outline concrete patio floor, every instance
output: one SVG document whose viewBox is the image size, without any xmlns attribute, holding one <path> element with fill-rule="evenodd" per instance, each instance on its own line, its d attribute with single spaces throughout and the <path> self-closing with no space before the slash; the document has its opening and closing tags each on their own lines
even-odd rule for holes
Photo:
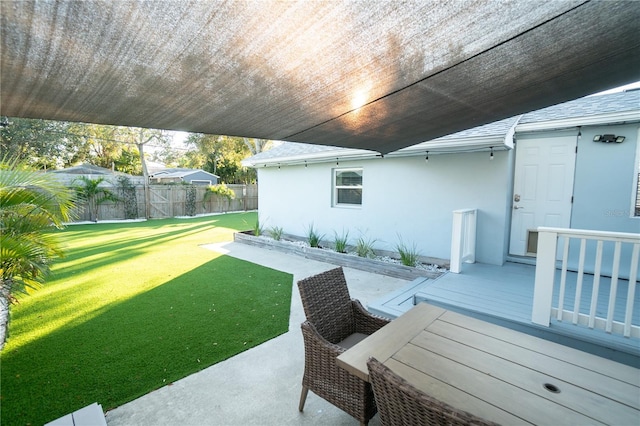
<svg viewBox="0 0 640 426">
<path fill-rule="evenodd" d="M 332 265 L 274 251 L 231 242 L 203 247 L 261 265 L 293 274 L 293 285 L 289 331 L 282 335 L 238 355 L 141 397 L 110 411 L 105 415 L 108 426 L 136 425 L 358 425 L 357 420 L 310 392 L 307 398 L 304 413 L 299 413 L 298 408 L 304 364 L 304 351 L 300 325 L 305 318 L 296 284 L 298 280 L 332 268 Z M 360 300 L 364 305 L 406 285 L 407 281 L 352 269 L 344 268 L 351 296 Z M 377 414 L 368 424 L 375 426 L 380 424 Z"/>
</svg>

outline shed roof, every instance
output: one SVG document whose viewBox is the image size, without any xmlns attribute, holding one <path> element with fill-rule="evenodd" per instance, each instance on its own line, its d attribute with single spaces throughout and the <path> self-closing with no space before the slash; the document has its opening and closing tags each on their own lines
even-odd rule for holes
<svg viewBox="0 0 640 426">
<path fill-rule="evenodd" d="M 219 176 L 203 170 L 201 169 L 195 169 L 173 168 L 158 171 L 149 177 L 156 178 L 184 178 L 196 174 L 205 174 L 213 178 L 219 178 Z"/>
<path fill-rule="evenodd" d="M 0 2 L 0 115 L 146 127 L 341 146 L 387 153 L 456 132 L 640 80 L 640 9 L 634 1 L 539 0 L 493 1 L 477 0 L 463 1 L 413 0 L 400 2 L 353 0 L 284 1 L 280 0 L 140 1 L 7 0 Z"/>
<path fill-rule="evenodd" d="M 52 170 L 51 173 L 64 173 L 68 174 L 91 175 L 104 175 L 125 174 L 120 172 L 115 172 L 110 169 L 101 167 L 87 163 L 85 163 L 80 165 L 58 170 Z"/>
</svg>

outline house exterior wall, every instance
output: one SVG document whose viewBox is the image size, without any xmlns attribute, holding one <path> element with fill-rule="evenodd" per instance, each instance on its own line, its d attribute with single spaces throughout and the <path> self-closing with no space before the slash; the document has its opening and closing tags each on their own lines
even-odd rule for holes
<svg viewBox="0 0 640 426">
<path fill-rule="evenodd" d="M 376 248 L 394 251 L 400 237 L 409 245 L 415 244 L 422 255 L 448 259 L 450 255 L 453 209 L 478 208 L 476 258 L 478 262 L 501 265 L 507 257 L 511 223 L 515 151 L 496 151 L 492 162 L 487 152 L 430 155 L 428 164 L 420 157 L 391 158 L 336 162 L 293 166 L 258 168 L 260 207 L 260 220 L 265 227 L 280 226 L 288 233 L 305 237 L 310 225 L 331 242 L 335 234 L 348 230 L 351 243 L 361 236 L 375 241 Z M 634 208 L 640 126 L 636 123 L 610 126 L 582 126 L 577 151 L 570 228 L 635 233 L 640 232 L 640 217 L 634 217 Z M 335 168 L 363 167 L 363 199 L 361 207 L 332 207 L 332 173 Z M 517 133 L 517 139 L 554 137 L 572 135 L 577 136 L 578 128 L 543 132 Z M 593 137 L 598 134 L 624 135 L 626 139 L 622 144 L 593 142 Z M 606 275 L 612 271 L 613 244 L 606 243 L 602 269 Z M 631 251 L 629 247 L 622 250 L 620 275 L 628 277 Z M 587 245 L 587 271 L 593 271 L 595 248 Z M 571 245 L 570 266 L 577 267 L 579 248 Z"/>
<path fill-rule="evenodd" d="M 634 217 L 634 204 L 633 193 L 636 176 L 635 162 L 637 153 L 638 133 L 640 128 L 638 124 L 602 127 L 588 127 L 582 129 L 582 136 L 578 144 L 575 175 L 574 199 L 571 222 L 573 228 L 635 233 L 640 232 L 640 217 Z M 593 142 L 594 135 L 605 134 L 625 135 L 626 139 L 623 143 L 609 143 Z"/>
<path fill-rule="evenodd" d="M 571 213 L 571 228 L 578 229 L 634 233 L 640 232 L 640 217 L 634 217 L 635 189 L 638 136 L 640 127 L 636 124 L 607 126 L 587 126 L 580 129 L 582 135 L 578 142 L 578 149 L 576 158 L 572 208 Z M 602 274 L 611 275 L 613 262 L 614 244 L 609 242 L 603 246 Z M 620 276 L 628 279 L 631 257 L 631 245 L 623 245 L 620 263 Z M 585 271 L 594 273 L 596 246 L 594 241 L 586 245 Z M 622 143 L 611 143 L 593 142 L 593 136 L 604 134 L 624 135 L 627 139 Z M 579 241 L 573 241 L 570 247 L 569 267 L 576 269 L 579 262 Z M 560 132 L 533 135 L 534 137 L 557 136 Z M 530 134 L 518 135 L 519 140 L 533 136 Z M 577 130 L 573 130 L 573 134 L 577 134 Z"/>
<path fill-rule="evenodd" d="M 637 150 L 639 126 L 635 124 L 614 126 L 585 128 L 582 131 L 582 137 L 578 145 L 578 153 L 576 161 L 576 176 L 574 188 L 574 203 L 572 213 L 572 228 L 635 233 L 640 233 L 640 217 L 634 217 L 635 211 L 634 207 L 635 201 L 634 190 L 637 177 L 635 165 Z M 629 278 L 632 248 L 629 243 L 622 246 L 619 275 L 624 278 Z M 605 275 L 611 275 L 612 271 L 614 247 L 613 243 L 605 243 L 603 255 L 602 270 Z M 606 134 L 625 135 L 625 140 L 622 144 L 593 142 L 593 135 Z M 596 245 L 587 245 L 586 259 L 595 259 Z M 579 248 L 572 248 L 572 264 L 578 265 Z"/>
<path fill-rule="evenodd" d="M 400 238 L 411 247 L 414 243 L 421 255 L 449 259 L 450 255 L 453 210 L 464 208 L 478 208 L 476 261 L 501 265 L 506 257 L 508 236 L 507 217 L 510 213 L 511 173 L 512 151 L 497 151 L 491 161 L 487 152 L 431 155 L 428 165 L 422 157 L 389 158 L 335 163 L 310 164 L 306 166 L 290 166 L 258 168 L 260 222 L 264 227 L 281 226 L 284 232 L 305 237 L 310 225 L 328 240 L 333 240 L 335 232 L 348 231 L 351 243 L 361 236 L 376 241 L 375 247 L 393 251 Z M 345 167 L 363 167 L 363 199 L 361 207 L 332 207 L 332 170 Z"/>
</svg>

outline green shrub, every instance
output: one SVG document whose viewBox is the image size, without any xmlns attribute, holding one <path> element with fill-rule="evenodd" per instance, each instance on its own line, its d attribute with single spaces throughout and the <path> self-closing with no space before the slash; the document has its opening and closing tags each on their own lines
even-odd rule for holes
<svg viewBox="0 0 640 426">
<path fill-rule="evenodd" d="M 224 184 L 219 184 L 213 185 L 208 186 L 208 190 L 205 194 L 204 201 L 208 201 L 209 198 L 213 195 L 220 196 L 218 197 L 224 198 L 228 201 L 235 199 L 235 192 Z"/>
<path fill-rule="evenodd" d="M 136 192 L 136 187 L 127 176 L 119 176 L 117 179 L 118 187 L 121 196 L 120 199 L 123 203 L 124 207 L 124 213 L 125 219 L 136 219 L 138 216 L 138 206 Z"/>
<path fill-rule="evenodd" d="M 196 190 L 195 185 L 191 184 L 186 188 L 185 211 L 186 216 L 196 216 Z"/>
<path fill-rule="evenodd" d="M 356 252 L 359 257 L 372 258 L 376 256 L 373 246 L 375 244 L 376 240 L 369 239 L 365 239 L 365 237 L 359 237 L 356 242 Z"/>
<path fill-rule="evenodd" d="M 348 240 L 348 230 L 347 232 L 343 231 L 342 235 L 338 235 L 334 230 L 334 239 L 335 251 L 339 253 L 346 253 L 346 251 Z"/>
</svg>

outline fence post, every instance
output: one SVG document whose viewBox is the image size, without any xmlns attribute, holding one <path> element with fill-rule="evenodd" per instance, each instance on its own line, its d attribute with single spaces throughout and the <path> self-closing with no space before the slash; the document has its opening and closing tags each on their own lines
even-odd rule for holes
<svg viewBox="0 0 640 426">
<path fill-rule="evenodd" d="M 535 282 L 532 315 L 532 322 L 541 325 L 548 327 L 550 322 L 551 310 L 555 272 L 557 241 L 557 232 L 552 232 L 544 230 L 538 229 L 538 241 L 535 276 Z"/>
</svg>

